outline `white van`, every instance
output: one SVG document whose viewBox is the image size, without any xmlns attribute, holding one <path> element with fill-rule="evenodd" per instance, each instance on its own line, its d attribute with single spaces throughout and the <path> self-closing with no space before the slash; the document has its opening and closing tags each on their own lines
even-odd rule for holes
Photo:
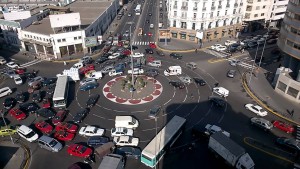
<svg viewBox="0 0 300 169">
<path fill-rule="evenodd" d="M 102 79 L 103 76 L 101 71 L 95 71 L 97 72 L 92 72 L 89 76 L 88 78 L 93 78 L 99 80 L 97 79 Z"/>
<path fill-rule="evenodd" d="M 115 121 L 115 127 L 123 127 L 132 129 L 136 129 L 139 125 L 139 124 L 138 120 L 134 118 L 131 116 L 116 116 Z"/>
<path fill-rule="evenodd" d="M 223 87 L 214 87 L 213 90 L 213 92 L 222 97 L 227 97 L 229 94 L 229 90 L 228 90 Z"/>
<path fill-rule="evenodd" d="M 167 76 L 174 75 L 178 75 L 182 74 L 182 68 L 179 66 L 171 66 L 166 70 L 164 71 L 164 75 Z"/>
<path fill-rule="evenodd" d="M 5 88 L 1 88 L 0 91 L 0 98 L 11 94 L 12 92 L 12 90 L 8 87 L 3 87 Z"/>
<path fill-rule="evenodd" d="M 17 129 L 17 134 L 18 132 L 19 136 L 25 139 L 30 142 L 33 142 L 37 140 L 38 138 L 38 134 L 36 133 L 30 128 L 24 125 L 22 125 Z"/>
<path fill-rule="evenodd" d="M 155 60 L 151 62 L 148 62 L 149 67 L 150 66 L 157 67 L 161 67 L 162 63 L 161 60 Z"/>
</svg>

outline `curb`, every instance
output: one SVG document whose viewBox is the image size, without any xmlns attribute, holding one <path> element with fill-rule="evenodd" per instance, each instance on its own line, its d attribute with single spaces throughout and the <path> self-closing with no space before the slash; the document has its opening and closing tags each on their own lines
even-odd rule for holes
<svg viewBox="0 0 300 169">
<path fill-rule="evenodd" d="M 250 73 L 249 72 L 245 72 L 244 74 L 243 72 L 242 79 L 242 83 L 243 87 L 249 96 L 258 104 L 264 108 L 271 113 L 287 121 L 296 125 L 300 125 L 300 123 L 297 122 L 282 115 L 276 112 L 278 111 L 274 110 L 267 105 L 263 103 L 263 101 L 258 98 L 251 90 L 248 85 L 246 77 L 246 73 Z"/>
<path fill-rule="evenodd" d="M 30 149 L 25 145 L 21 143 L 19 143 L 22 148 L 23 148 L 24 152 L 24 158 L 20 167 L 20 169 L 28 169 L 29 167 L 29 162 L 31 158 L 30 151 Z"/>
</svg>

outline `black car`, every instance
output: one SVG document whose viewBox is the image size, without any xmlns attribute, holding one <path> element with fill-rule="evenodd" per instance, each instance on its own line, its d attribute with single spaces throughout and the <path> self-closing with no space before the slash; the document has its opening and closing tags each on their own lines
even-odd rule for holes
<svg viewBox="0 0 300 169">
<path fill-rule="evenodd" d="M 34 113 L 41 108 L 35 103 L 31 102 L 32 103 L 24 103 L 20 105 L 19 106 L 20 110 L 21 110 L 28 113 Z"/>
<path fill-rule="evenodd" d="M 44 86 L 48 86 L 52 84 L 55 84 L 57 80 L 57 77 L 51 77 L 53 78 L 48 78 L 43 81 L 42 84 Z"/>
<path fill-rule="evenodd" d="M 150 111 L 148 115 L 148 117 L 153 119 L 154 117 L 155 119 L 161 110 L 161 106 L 157 105 L 154 105 L 150 110 Z"/>
<path fill-rule="evenodd" d="M 124 55 L 122 54 L 118 56 L 117 59 L 120 60 L 127 58 L 127 55 Z"/>
<path fill-rule="evenodd" d="M 299 153 L 300 151 L 300 142 L 295 140 L 295 139 L 283 137 L 280 137 L 276 139 L 276 144 L 294 153 Z"/>
<path fill-rule="evenodd" d="M 118 154 L 128 158 L 140 159 L 141 155 L 141 149 L 139 147 L 123 146 L 121 147 L 117 147 L 114 151 L 115 154 Z"/>
<path fill-rule="evenodd" d="M 192 136 L 196 138 L 201 138 L 202 140 L 202 138 L 206 139 L 210 138 L 208 136 L 210 135 L 206 134 L 206 130 L 207 131 L 204 126 L 196 125 L 194 127 L 193 125 L 192 132 Z"/>
<path fill-rule="evenodd" d="M 53 85 L 49 85 L 46 90 L 46 93 L 50 96 L 52 96 L 54 93 L 55 87 L 54 83 Z"/>
<path fill-rule="evenodd" d="M 94 106 L 98 100 L 99 96 L 98 94 L 95 94 L 91 95 L 88 99 L 86 103 L 86 106 L 90 108 Z"/>
<path fill-rule="evenodd" d="M 159 75 L 159 71 L 156 69 L 149 69 L 145 71 L 145 74 L 146 76 L 155 77 L 158 75 Z"/>
<path fill-rule="evenodd" d="M 153 50 L 150 48 L 146 48 L 145 51 L 147 54 L 153 54 Z"/>
<path fill-rule="evenodd" d="M 95 82 L 92 82 L 88 83 L 84 85 L 82 85 L 79 89 L 82 91 L 86 91 L 94 89 L 98 87 L 99 85 L 99 83 Z"/>
<path fill-rule="evenodd" d="M 83 120 L 87 115 L 89 111 L 89 110 L 85 108 L 86 109 L 81 109 L 73 118 L 73 122 L 76 123 L 81 123 Z"/>
<path fill-rule="evenodd" d="M 55 112 L 52 111 L 52 110 L 44 108 L 42 108 L 36 111 L 38 117 L 39 116 L 43 117 L 47 119 L 53 119 L 51 118 L 55 117 Z"/>
<path fill-rule="evenodd" d="M 148 20 L 146 20 L 146 23 L 150 23 L 150 21 Z"/>
<path fill-rule="evenodd" d="M 194 78 L 193 78 L 196 84 L 200 85 L 201 86 L 205 86 L 206 84 L 206 83 L 203 79 L 196 77 Z"/>
<path fill-rule="evenodd" d="M 26 94 L 24 92 L 20 91 L 16 93 L 16 97 L 15 98 L 18 103 L 24 103 L 26 99 Z"/>
<path fill-rule="evenodd" d="M 94 147 L 97 147 L 102 145 L 110 141 L 111 140 L 107 137 L 101 136 L 93 136 L 89 138 L 87 142 L 87 145 Z"/>
<path fill-rule="evenodd" d="M 36 92 L 35 90 L 32 96 L 32 101 L 36 103 L 38 103 L 42 101 L 42 98 L 41 93 L 38 89 Z"/>
<path fill-rule="evenodd" d="M 26 72 L 21 76 L 23 76 L 30 80 L 31 79 L 32 79 L 37 76 L 36 75 L 35 73 Z"/>
<path fill-rule="evenodd" d="M 15 99 L 11 97 L 8 97 L 4 100 L 3 105 L 5 109 L 10 109 L 15 106 L 16 102 L 16 100 Z"/>
<path fill-rule="evenodd" d="M 132 50 L 137 50 L 138 48 L 138 46 L 132 45 Z M 130 44 L 127 48 L 127 49 L 131 49 L 131 48 Z"/>
<path fill-rule="evenodd" d="M 173 80 L 168 83 L 176 88 L 182 89 L 185 88 L 185 84 L 182 82 L 177 80 Z"/>
<path fill-rule="evenodd" d="M 171 57 L 175 59 L 182 59 L 183 56 L 177 53 L 171 53 L 170 56 Z"/>
<path fill-rule="evenodd" d="M 102 57 L 104 56 L 101 57 L 97 59 L 96 59 L 95 63 L 98 64 L 104 63 L 105 61 L 110 60 L 106 57 Z"/>
<path fill-rule="evenodd" d="M 218 96 L 209 96 L 209 98 L 208 99 L 215 104 L 216 104 L 216 106 L 220 107 L 224 107 L 226 105 L 226 101 L 222 98 Z"/>
</svg>

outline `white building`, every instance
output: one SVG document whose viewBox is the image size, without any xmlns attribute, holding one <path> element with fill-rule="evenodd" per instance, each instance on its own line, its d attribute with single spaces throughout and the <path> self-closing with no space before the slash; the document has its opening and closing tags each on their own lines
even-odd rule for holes
<svg viewBox="0 0 300 169">
<path fill-rule="evenodd" d="M 37 13 L 32 15 L 26 19 L 15 21 L 0 20 L 0 24 L 6 40 L 6 43 L 10 44 L 12 43 L 23 51 L 37 54 L 40 57 L 46 59 L 55 59 L 70 55 L 74 53 L 86 53 L 92 49 L 95 46 L 99 45 L 97 38 L 101 37 L 115 17 L 119 8 L 119 0 L 98 0 L 96 1 L 75 1 L 63 7 L 50 6 L 46 6 Z M 58 26 L 53 27 L 53 19 L 50 23 L 50 16 L 59 14 L 71 14 L 73 18 L 79 15 L 75 24 Z M 69 22 L 68 18 L 59 15 L 57 20 L 61 19 Z"/>
<path fill-rule="evenodd" d="M 168 16 L 171 33 L 173 38 L 183 39 L 191 41 L 196 41 L 195 34 L 196 36 L 196 31 L 204 32 L 202 41 L 216 39 L 227 36 L 235 36 L 241 27 L 242 18 L 243 12 L 243 0 L 219 0 L 215 1 L 201 0 L 169 0 L 168 9 Z"/>
<path fill-rule="evenodd" d="M 259 29 L 259 25 L 266 26 L 266 23 L 271 26 L 276 27 L 281 21 L 284 17 L 286 10 L 288 2 L 288 0 L 276 0 L 278 1 L 270 0 L 247 0 L 246 3 L 244 12 L 244 16 L 243 20 L 248 27 L 247 28 L 251 30 L 249 31 L 254 31 L 255 29 Z"/>
</svg>

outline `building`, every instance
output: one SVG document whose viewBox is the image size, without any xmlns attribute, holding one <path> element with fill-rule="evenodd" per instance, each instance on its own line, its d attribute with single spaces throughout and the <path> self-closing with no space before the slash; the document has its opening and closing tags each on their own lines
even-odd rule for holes
<svg viewBox="0 0 300 169">
<path fill-rule="evenodd" d="M 259 29 L 263 27 L 267 27 L 270 26 L 275 27 L 279 27 L 281 22 L 283 18 L 287 7 L 288 1 L 289 0 L 280 0 L 276 1 L 270 0 L 247 0 L 246 3 L 244 11 L 244 15 L 243 20 L 244 24 L 243 24 L 245 28 L 244 29 L 245 32 L 251 32 Z"/>
<path fill-rule="evenodd" d="M 283 67 L 278 69 L 274 81 L 276 83 L 275 90 L 290 99 L 300 103 L 300 0 L 290 0 L 288 4 L 287 9 L 280 32 L 280 35 L 278 39 L 278 45 L 280 49 L 284 52 L 284 56 Z"/>
<path fill-rule="evenodd" d="M 119 0 L 78 0 L 80 1 L 75 1 L 62 7 L 50 5 L 39 6 L 34 9 L 30 9 L 30 16 L 26 18 L 18 18 L 10 21 L 1 19 L 0 23 L 6 42 L 20 48 L 20 50 L 35 54 L 39 57 L 45 59 L 55 59 L 71 55 L 75 53 L 80 53 L 84 54 L 90 52 L 101 43 L 101 35 L 103 35 L 116 15 L 119 8 Z"/>
<path fill-rule="evenodd" d="M 176 38 L 191 41 L 197 42 L 197 40 L 208 41 L 213 39 L 217 39 L 229 36 L 236 37 L 241 27 L 243 11 L 243 5 L 244 5 L 242 0 L 221 0 L 217 1 L 199 0 L 168 0 L 168 17 L 170 30 L 172 38 Z M 196 38 L 196 37 L 197 32 L 199 32 L 204 36 Z"/>
</svg>

